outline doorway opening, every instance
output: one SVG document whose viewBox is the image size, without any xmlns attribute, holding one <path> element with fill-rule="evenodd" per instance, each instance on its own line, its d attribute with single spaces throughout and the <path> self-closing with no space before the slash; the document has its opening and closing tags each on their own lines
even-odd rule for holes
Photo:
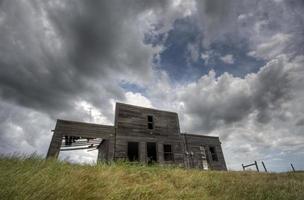
<svg viewBox="0 0 304 200">
<path fill-rule="evenodd" d="M 147 154 L 148 164 L 152 164 L 156 162 L 157 162 L 157 154 L 156 143 L 152 142 L 148 142 L 147 145 Z"/>
<path fill-rule="evenodd" d="M 139 161 L 139 143 L 137 142 L 128 142 L 128 159 L 130 162 Z"/>
</svg>

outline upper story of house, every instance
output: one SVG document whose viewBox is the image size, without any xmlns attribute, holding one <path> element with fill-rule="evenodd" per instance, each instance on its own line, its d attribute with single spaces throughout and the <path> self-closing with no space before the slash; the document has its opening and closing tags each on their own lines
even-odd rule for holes
<svg viewBox="0 0 304 200">
<path fill-rule="evenodd" d="M 172 135 L 176 136 L 180 134 L 180 130 L 179 123 L 178 114 L 173 112 L 165 111 L 149 108 L 142 107 L 126 104 L 120 103 L 116 103 L 115 124 L 116 129 L 118 135 L 122 135 L 135 136 L 139 135 L 146 136 L 172 136 Z"/>
</svg>

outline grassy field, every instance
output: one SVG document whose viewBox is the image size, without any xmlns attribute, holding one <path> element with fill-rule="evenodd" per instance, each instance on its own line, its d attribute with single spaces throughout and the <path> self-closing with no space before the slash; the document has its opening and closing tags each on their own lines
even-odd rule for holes
<svg viewBox="0 0 304 200">
<path fill-rule="evenodd" d="M 187 170 L 179 168 L 154 166 L 148 167 L 123 163 L 118 163 L 110 165 L 101 164 L 93 166 L 87 165 L 77 165 L 51 160 L 46 161 L 33 156 L 28 158 L 14 157 L 0 157 L 0 199 L 28 199 L 32 200 L 53 199 L 145 199 L 153 200 L 168 199 L 231 199 L 235 200 L 242 199 L 276 199 L 293 199 L 304 200 L 304 173 L 279 173 L 231 172 L 203 171 L 195 170 Z"/>
</svg>

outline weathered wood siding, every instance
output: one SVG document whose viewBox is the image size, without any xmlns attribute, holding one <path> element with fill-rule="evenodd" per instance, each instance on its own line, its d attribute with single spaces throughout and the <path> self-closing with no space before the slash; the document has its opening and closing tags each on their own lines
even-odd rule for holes
<svg viewBox="0 0 304 200">
<path fill-rule="evenodd" d="M 191 168 L 203 168 L 202 163 L 202 156 L 200 148 L 202 146 L 205 148 L 209 167 L 210 168 L 214 170 L 227 170 L 225 161 L 221 146 L 221 144 L 218 137 L 207 136 L 199 135 L 186 134 L 182 134 L 183 136 L 184 141 L 186 148 L 185 146 L 186 151 L 190 154 L 186 155 L 185 156 L 185 165 Z M 218 161 L 213 161 L 211 155 L 211 151 L 210 153 L 209 147 L 215 147 L 217 156 L 218 157 Z"/>
<path fill-rule="evenodd" d="M 107 140 L 103 140 L 98 149 L 98 161 L 105 162 L 107 162 L 113 160 L 114 152 L 114 139 L 105 139 Z"/>
<path fill-rule="evenodd" d="M 154 109 L 146 108 L 135 106 L 125 104 L 117 103 L 116 108 L 115 124 L 119 131 L 118 131 L 117 135 L 123 135 L 139 137 L 148 137 L 152 135 L 155 136 L 164 136 L 169 137 L 174 136 L 178 136 L 180 132 L 179 128 L 178 117 L 177 113 L 165 111 L 162 111 Z M 154 129 L 152 130 L 147 128 L 147 116 L 152 114 L 154 121 Z"/>
<path fill-rule="evenodd" d="M 63 136 L 77 136 L 87 138 L 101 138 L 111 140 L 115 141 L 114 140 L 115 134 L 115 130 L 114 126 L 108 126 L 96 124 L 79 122 L 63 120 L 58 119 L 56 125 L 52 139 L 50 145 L 47 155 L 47 157 L 58 157 Z"/>
<path fill-rule="evenodd" d="M 115 156 L 116 159 L 127 159 L 127 146 L 128 142 L 139 142 L 140 161 L 147 162 L 147 151 L 146 142 L 155 142 L 157 146 L 157 161 L 160 163 L 165 163 L 163 156 L 163 144 L 171 144 L 173 152 L 174 157 L 174 161 L 167 163 L 184 164 L 183 155 L 183 144 L 180 135 L 179 122 L 177 113 L 170 112 L 147 108 L 118 103 L 116 105 L 116 111 L 115 124 L 117 128 L 116 131 Z M 154 128 L 152 129 L 148 129 L 148 125 L 147 116 L 149 115 L 153 116 Z"/>
</svg>

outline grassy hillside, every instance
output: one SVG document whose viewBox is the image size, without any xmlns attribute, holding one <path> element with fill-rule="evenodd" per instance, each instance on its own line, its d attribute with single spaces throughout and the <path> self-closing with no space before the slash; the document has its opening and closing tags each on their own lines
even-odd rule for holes
<svg viewBox="0 0 304 200">
<path fill-rule="evenodd" d="M 0 160 L 0 199 L 70 199 L 181 199 L 262 199 L 304 199 L 304 173 L 290 173 L 270 174 L 250 172 L 226 172 L 187 170 L 169 167 L 146 167 L 138 165 L 123 164 L 101 165 L 94 166 L 69 164 L 62 162 L 41 159 L 33 157 L 27 158 L 8 158 L 2 157 Z"/>
</svg>

